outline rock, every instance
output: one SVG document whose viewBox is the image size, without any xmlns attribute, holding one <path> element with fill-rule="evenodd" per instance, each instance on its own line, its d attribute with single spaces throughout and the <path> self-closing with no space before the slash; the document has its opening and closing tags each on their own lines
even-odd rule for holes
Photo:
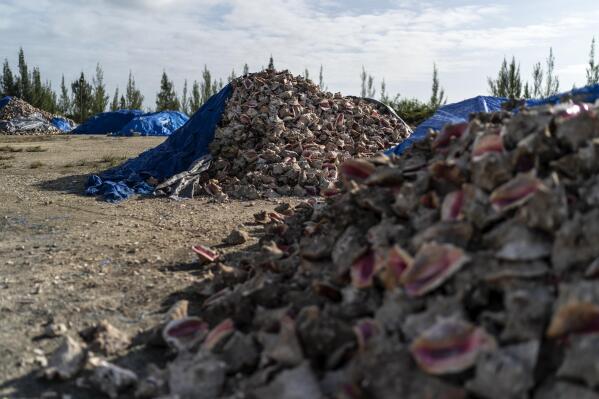
<svg viewBox="0 0 599 399">
<path fill-rule="evenodd" d="M 239 229 L 234 229 L 225 239 L 225 243 L 229 245 L 238 245 L 243 244 L 248 241 L 250 237 L 249 233 L 243 230 Z"/>
<path fill-rule="evenodd" d="M 125 369 L 103 360 L 99 360 L 91 375 L 90 380 L 93 386 L 105 393 L 111 398 L 117 398 L 119 394 L 128 389 L 134 387 L 137 383 L 138 379 L 136 374 L 130 370 Z"/>
<path fill-rule="evenodd" d="M 48 367 L 43 371 L 43 375 L 48 379 L 59 379 L 66 380 L 72 378 L 83 369 L 87 354 L 83 344 L 68 336 L 66 336 L 60 346 L 51 356 Z"/>
</svg>

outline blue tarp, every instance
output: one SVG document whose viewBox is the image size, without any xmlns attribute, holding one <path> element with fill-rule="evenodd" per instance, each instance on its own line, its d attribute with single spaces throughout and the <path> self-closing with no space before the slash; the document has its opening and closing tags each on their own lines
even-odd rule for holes
<svg viewBox="0 0 599 399">
<path fill-rule="evenodd" d="M 12 98 L 11 96 L 6 96 L 1 99 L 0 100 L 0 109 L 2 108 L 10 102 Z"/>
<path fill-rule="evenodd" d="M 233 90 L 230 83 L 218 93 L 210 98 L 189 120 L 189 121 L 166 139 L 163 143 L 141 154 L 136 158 L 130 159 L 124 163 L 97 176 L 91 176 L 87 184 L 86 193 L 90 195 L 102 194 L 107 201 L 116 202 L 125 199 L 134 192 L 144 194 L 148 194 L 148 186 L 144 181 L 150 176 L 159 180 L 163 180 L 188 169 L 193 162 L 205 155 L 209 154 L 209 145 L 214 137 L 214 132 L 224 110 L 226 102 Z"/>
<path fill-rule="evenodd" d="M 138 134 L 142 136 L 168 136 L 186 123 L 190 118 L 186 115 L 177 111 L 163 111 L 161 112 L 148 113 L 136 117 L 120 129 L 115 135 L 122 136 L 131 136 L 135 134 Z"/>
<path fill-rule="evenodd" d="M 445 124 L 452 123 L 458 123 L 467 121 L 470 113 L 481 112 L 489 112 L 501 110 L 501 104 L 507 100 L 506 98 L 485 96 L 481 96 L 470 99 L 461 102 L 447 105 L 439 108 L 435 114 L 417 127 L 412 135 L 401 143 L 394 147 L 386 151 L 386 155 L 395 154 L 400 155 L 415 142 L 423 139 L 427 136 L 429 129 L 440 130 Z M 599 99 L 599 84 L 595 84 L 555 95 L 542 99 L 530 99 L 525 102 L 526 106 L 530 107 L 548 104 L 556 104 L 564 100 L 571 99 L 578 102 L 587 102 L 592 103 Z"/>
<path fill-rule="evenodd" d="M 69 121 L 63 118 L 58 117 L 54 117 L 51 121 L 52 125 L 53 125 L 57 128 L 63 132 L 67 132 L 72 131 L 73 127 Z"/>
<path fill-rule="evenodd" d="M 143 112 L 139 110 L 117 110 L 119 111 L 106 112 L 98 114 L 90 118 L 70 132 L 74 134 L 105 134 L 118 132 L 133 119 L 143 114 Z"/>
<path fill-rule="evenodd" d="M 491 112 L 501 110 L 501 104 L 507 100 L 506 98 L 486 96 L 479 96 L 456 103 L 445 105 L 439 108 L 433 116 L 420 124 L 408 138 L 396 146 L 386 151 L 386 155 L 395 154 L 400 155 L 415 142 L 422 140 L 426 137 L 430 129 L 439 130 L 446 124 L 453 124 L 463 122 L 468 120 L 470 114 L 476 112 Z"/>
</svg>

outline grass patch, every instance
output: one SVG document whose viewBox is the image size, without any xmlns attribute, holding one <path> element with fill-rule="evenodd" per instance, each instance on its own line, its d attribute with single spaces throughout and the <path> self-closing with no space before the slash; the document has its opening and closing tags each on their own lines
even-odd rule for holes
<svg viewBox="0 0 599 399">
<path fill-rule="evenodd" d="M 41 167 L 44 166 L 44 163 L 37 161 L 33 162 L 29 165 L 30 170 L 31 169 L 36 169 Z"/>
<path fill-rule="evenodd" d="M 1 155 L 0 153 L 0 161 L 9 160 L 15 159 L 15 156 L 13 155 Z"/>
<path fill-rule="evenodd" d="M 112 166 L 113 165 L 115 165 L 121 162 L 127 158 L 123 156 L 106 155 L 102 157 L 100 161 L 102 163 L 107 163 Z"/>
<path fill-rule="evenodd" d="M 66 164 L 65 167 L 69 168 L 74 167 L 111 167 L 117 165 L 127 158 L 122 156 L 105 155 L 101 159 L 94 161 L 86 160 L 82 160 Z"/>
<path fill-rule="evenodd" d="M 21 152 L 23 151 L 23 148 L 16 148 L 9 145 L 4 146 L 0 147 L 0 152 L 8 152 L 12 153 Z"/>
<path fill-rule="evenodd" d="M 29 147 L 25 148 L 25 152 L 44 152 L 48 150 L 39 146 L 35 146 L 33 147 Z"/>
</svg>

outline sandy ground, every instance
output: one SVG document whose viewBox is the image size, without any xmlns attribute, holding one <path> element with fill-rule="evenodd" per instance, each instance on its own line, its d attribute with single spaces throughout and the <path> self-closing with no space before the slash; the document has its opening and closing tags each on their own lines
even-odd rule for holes
<svg viewBox="0 0 599 399">
<path fill-rule="evenodd" d="M 201 269 L 189 247 L 199 243 L 216 246 L 231 256 L 256 243 L 259 229 L 251 224 L 255 212 L 276 207 L 276 202 L 260 201 L 217 204 L 205 198 L 177 202 L 162 198 L 136 198 L 114 206 L 83 195 L 84 183 L 89 173 L 103 170 L 162 142 L 163 138 L 83 136 L 25 137 L 0 136 L 0 398 L 67 397 L 93 397 L 90 391 L 79 390 L 71 384 L 48 383 L 37 378 L 40 365 L 59 344 L 59 339 L 39 339 L 45 325 L 51 322 L 66 324 L 71 335 L 103 319 L 133 335 L 156 323 L 162 314 L 185 290 L 189 290 Z M 245 224 L 255 236 L 243 246 L 227 247 L 219 245 L 231 230 Z M 145 362 L 150 360 L 131 356 L 130 362 Z"/>
</svg>

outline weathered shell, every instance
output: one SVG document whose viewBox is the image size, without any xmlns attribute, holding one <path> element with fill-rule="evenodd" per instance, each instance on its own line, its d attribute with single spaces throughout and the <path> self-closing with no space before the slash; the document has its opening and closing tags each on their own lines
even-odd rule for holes
<svg viewBox="0 0 599 399">
<path fill-rule="evenodd" d="M 354 325 L 353 330 L 356 336 L 358 343 L 358 347 L 362 350 L 364 350 L 373 338 L 381 333 L 381 328 L 379 324 L 376 320 L 370 319 L 364 319 L 359 321 Z"/>
<path fill-rule="evenodd" d="M 385 260 L 384 269 L 382 272 L 382 280 L 387 288 L 392 288 L 398 285 L 404 272 L 413 266 L 413 259 L 410 254 L 397 245 L 394 245 L 385 251 Z"/>
<path fill-rule="evenodd" d="M 478 159 L 486 154 L 495 152 L 500 153 L 504 151 L 503 140 L 499 134 L 488 134 L 477 137 L 473 145 L 472 155 L 473 161 Z"/>
<path fill-rule="evenodd" d="M 554 338 L 571 334 L 595 333 L 599 332 L 599 306 L 590 303 L 580 302 L 573 302 L 560 307 L 554 314 L 547 330 L 546 335 L 551 338 Z"/>
<path fill-rule="evenodd" d="M 527 202 L 537 191 L 546 189 L 542 182 L 538 179 L 528 174 L 520 174 L 515 178 L 496 189 L 490 196 L 490 200 L 495 210 L 500 211 L 506 211 L 515 208 Z"/>
<path fill-rule="evenodd" d="M 361 256 L 356 260 L 353 263 L 351 267 L 351 275 L 352 285 L 357 288 L 366 288 L 372 285 L 374 276 L 376 272 L 376 265 L 374 253 L 375 252 L 369 251 L 367 253 Z"/>
<path fill-rule="evenodd" d="M 464 216 L 463 213 L 464 202 L 465 198 L 463 190 L 459 190 L 447 194 L 443 201 L 441 208 L 441 220 L 446 221 L 455 221 L 462 220 Z"/>
<path fill-rule="evenodd" d="M 401 281 L 408 295 L 413 296 L 422 296 L 438 287 L 469 261 L 469 258 L 462 249 L 449 244 L 428 243 L 423 245 L 415 256 L 412 266 L 402 274 Z"/>
<path fill-rule="evenodd" d="M 164 341 L 170 346 L 180 352 L 191 350 L 203 340 L 208 332 L 208 324 L 201 319 L 196 317 L 187 317 L 169 321 L 163 329 L 162 334 Z"/>
<path fill-rule="evenodd" d="M 447 374 L 461 372 L 471 367 L 475 364 L 477 356 L 482 352 L 494 350 L 497 345 L 495 339 L 484 330 L 465 321 L 454 319 L 441 319 L 412 342 L 410 350 L 419 367 L 426 372 L 432 374 Z"/>
<path fill-rule="evenodd" d="M 220 344 L 234 332 L 235 328 L 234 323 L 232 319 L 225 319 L 211 330 L 206 337 L 202 345 L 202 348 L 208 350 L 212 350 Z"/>
<path fill-rule="evenodd" d="M 213 250 L 208 247 L 201 245 L 197 245 L 192 247 L 192 249 L 198 256 L 202 261 L 207 262 L 214 262 L 219 256 L 217 252 Z"/>
</svg>

